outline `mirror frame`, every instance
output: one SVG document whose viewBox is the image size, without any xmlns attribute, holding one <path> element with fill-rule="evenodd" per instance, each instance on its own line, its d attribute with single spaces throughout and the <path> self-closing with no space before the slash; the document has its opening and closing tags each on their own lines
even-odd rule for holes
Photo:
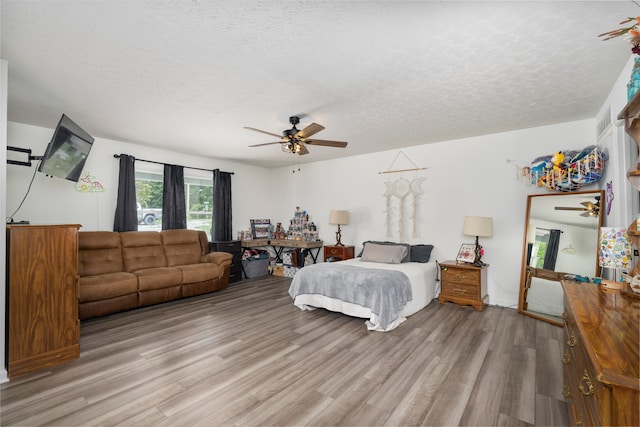
<svg viewBox="0 0 640 427">
<path fill-rule="evenodd" d="M 600 213 L 598 217 L 597 239 L 599 239 L 600 233 L 600 229 L 603 225 L 604 207 L 605 200 L 604 195 L 604 190 L 593 190 L 589 191 L 582 191 L 544 194 L 532 194 L 527 196 L 527 202 L 525 220 L 522 255 L 520 281 L 520 285 L 518 301 L 518 313 L 559 326 L 563 326 L 562 321 L 552 316 L 547 317 L 543 314 L 539 314 L 527 311 L 523 309 L 524 303 L 524 294 L 526 282 L 526 262 L 528 245 L 527 238 L 530 217 L 531 205 L 533 199 L 539 197 L 548 197 L 572 195 L 582 195 L 593 194 L 594 197 L 600 195 Z M 596 245 L 596 251 L 594 255 L 595 269 L 595 277 L 599 277 L 601 273 L 601 269 L 598 260 L 598 245 Z"/>
</svg>

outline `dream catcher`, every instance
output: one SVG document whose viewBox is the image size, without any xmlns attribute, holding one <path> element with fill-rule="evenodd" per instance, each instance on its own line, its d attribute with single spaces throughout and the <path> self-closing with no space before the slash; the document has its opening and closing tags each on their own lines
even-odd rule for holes
<svg viewBox="0 0 640 427">
<path fill-rule="evenodd" d="M 411 238 L 417 237 L 417 204 L 419 196 L 423 192 L 421 187 L 422 182 L 427 178 L 415 176 L 410 180 L 402 177 L 395 180 L 391 180 L 390 174 L 408 172 L 415 172 L 427 169 L 418 167 L 401 150 L 393 160 L 387 171 L 379 172 L 381 174 L 388 174 L 383 195 L 385 199 L 385 221 L 386 237 L 391 238 L 394 215 L 393 216 L 394 206 L 397 207 L 397 217 L 396 222 L 399 241 L 405 241 L 405 226 L 404 222 L 407 205 L 409 210 L 408 218 L 411 222 Z M 415 167 L 411 168 L 395 170 L 391 170 L 391 168 L 401 154 Z"/>
</svg>

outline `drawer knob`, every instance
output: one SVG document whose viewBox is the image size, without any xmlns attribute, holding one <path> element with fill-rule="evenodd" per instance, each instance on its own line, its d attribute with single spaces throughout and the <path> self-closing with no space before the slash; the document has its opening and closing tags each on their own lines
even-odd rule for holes
<svg viewBox="0 0 640 427">
<path fill-rule="evenodd" d="M 576 426 L 579 427 L 583 427 L 584 425 L 584 421 L 583 423 L 582 416 L 584 415 L 580 414 L 581 416 L 576 422 Z"/>
<path fill-rule="evenodd" d="M 458 293 L 462 295 L 464 295 L 466 291 L 466 289 L 457 288 L 453 289 Z"/>
<path fill-rule="evenodd" d="M 572 332 L 570 336 L 569 340 L 567 340 L 567 345 L 570 347 L 574 347 L 577 343 L 577 338 L 573 332 Z"/>
<path fill-rule="evenodd" d="M 562 363 L 566 365 L 570 363 L 570 355 L 568 350 L 565 350 L 563 354 L 562 361 Z"/>
<path fill-rule="evenodd" d="M 571 396 L 570 387 L 567 385 L 565 385 L 563 389 L 562 394 L 565 399 L 569 398 Z"/>
<path fill-rule="evenodd" d="M 587 370 L 584 370 L 583 376 L 579 382 L 578 387 L 581 392 L 584 396 L 589 396 L 594 394 L 595 393 L 595 389 L 594 388 Z"/>
<path fill-rule="evenodd" d="M 565 320 L 567 319 L 568 315 L 566 311 L 564 311 L 561 316 L 562 319 Z"/>
</svg>

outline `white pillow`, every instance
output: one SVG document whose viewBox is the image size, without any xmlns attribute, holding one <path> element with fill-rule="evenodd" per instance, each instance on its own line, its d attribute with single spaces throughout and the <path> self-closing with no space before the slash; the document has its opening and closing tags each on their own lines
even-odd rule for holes
<svg viewBox="0 0 640 427">
<path fill-rule="evenodd" d="M 398 264 L 402 263 L 402 260 L 408 255 L 408 250 L 405 246 L 393 245 L 382 245 L 370 243 L 366 243 L 361 257 L 361 261 L 375 262 L 379 263 Z"/>
<path fill-rule="evenodd" d="M 561 284 L 560 282 L 540 278 L 532 276 L 530 288 L 527 294 L 527 310 L 559 317 L 562 316 L 564 309 L 564 296 Z"/>
</svg>

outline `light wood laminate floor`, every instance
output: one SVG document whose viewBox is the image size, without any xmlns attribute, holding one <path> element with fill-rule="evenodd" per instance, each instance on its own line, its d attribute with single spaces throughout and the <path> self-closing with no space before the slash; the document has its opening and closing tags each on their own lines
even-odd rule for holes
<svg viewBox="0 0 640 427">
<path fill-rule="evenodd" d="M 463 425 L 489 426 L 568 425 L 567 410 L 562 397 L 561 328 L 520 315 L 513 309 L 490 306 L 481 312 L 449 303 L 442 305 L 435 300 L 391 333 L 367 332 L 363 320 L 324 310 L 302 311 L 294 307 L 287 291 L 291 279 L 275 277 L 242 281 L 223 291 L 82 322 L 80 359 L 49 370 L 22 376 L 0 386 L 0 425 L 53 425 L 202 426 L 229 425 L 245 426 L 334 425 L 448 426 Z"/>
</svg>

